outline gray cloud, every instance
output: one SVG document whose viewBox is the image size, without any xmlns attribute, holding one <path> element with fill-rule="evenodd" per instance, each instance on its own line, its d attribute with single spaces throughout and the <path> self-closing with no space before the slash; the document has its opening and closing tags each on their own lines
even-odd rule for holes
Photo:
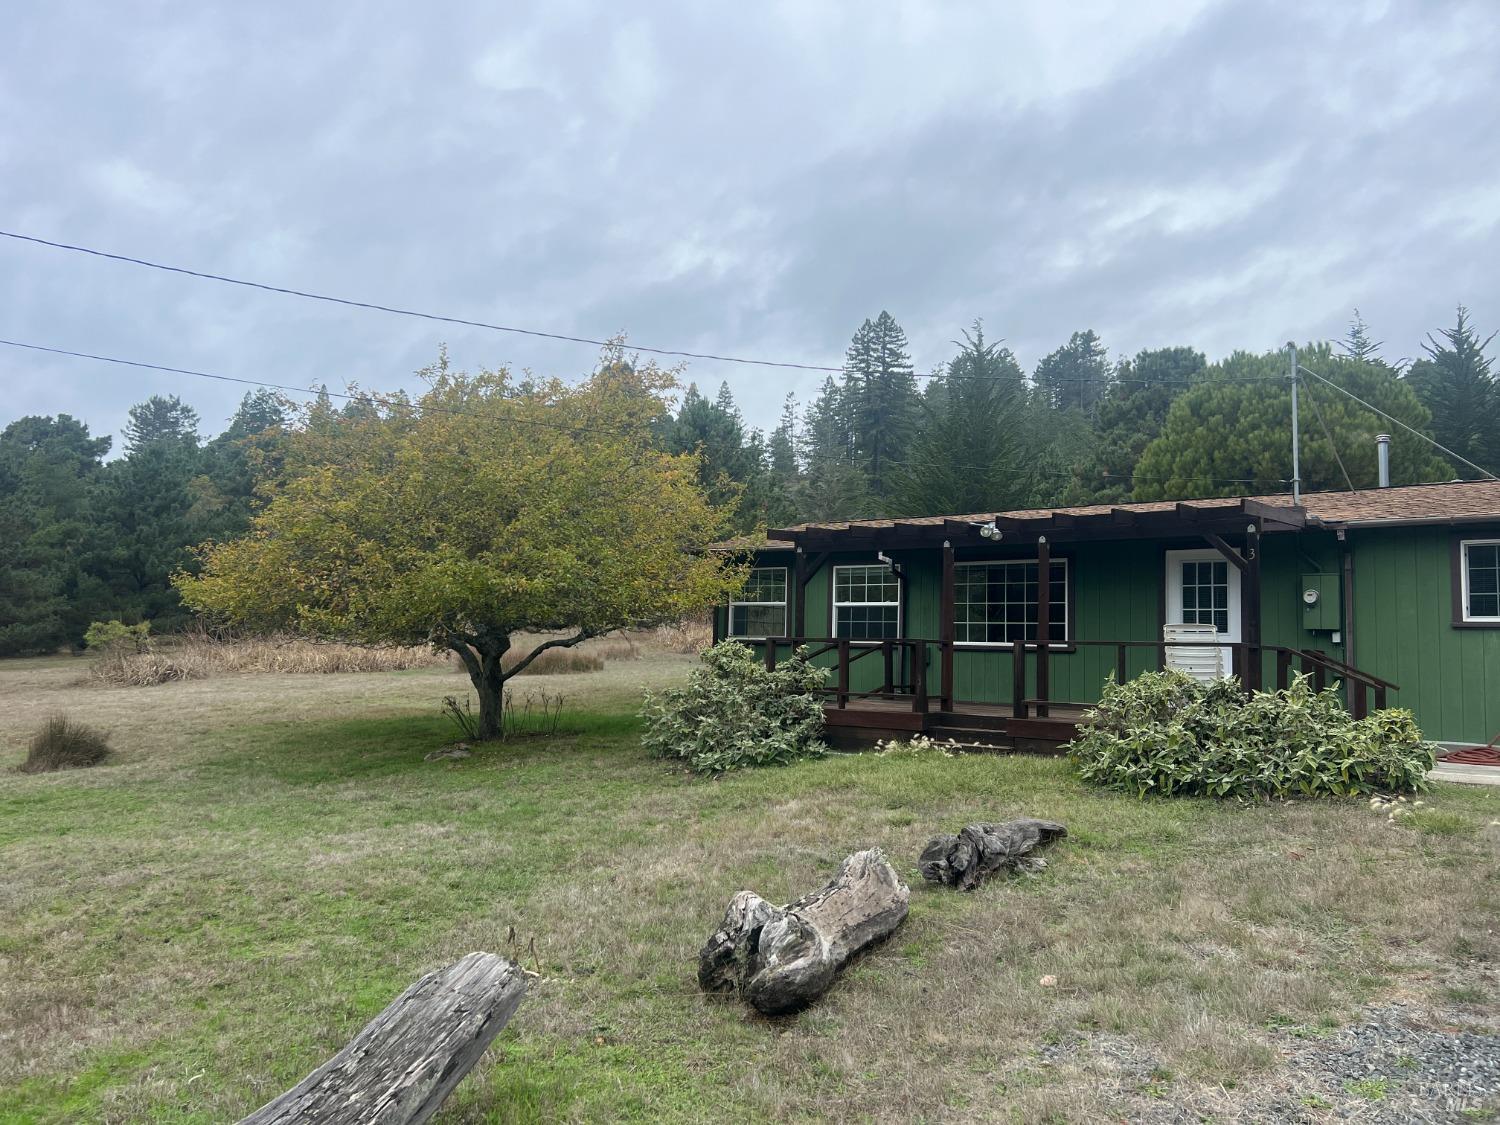
<svg viewBox="0 0 1500 1125">
<path fill-rule="evenodd" d="M 1465 300 L 1483 325 L 1499 324 L 1500 187 L 1494 180 L 1500 14 L 1488 1 L 1320 5 L 1280 2 L 953 4 L 607 5 L 577 1 L 536 6 L 260 5 L 188 9 L 52 4 L 15 17 L 0 53 L 0 226 L 195 267 L 457 315 L 596 337 L 623 330 L 644 344 L 835 364 L 858 321 L 886 307 L 908 328 L 921 369 L 941 361 L 961 328 L 978 316 L 1030 365 L 1077 328 L 1094 327 L 1115 352 L 1185 342 L 1215 354 L 1340 333 L 1357 304 L 1394 357 L 1408 355 Z M 279 382 L 405 386 L 445 339 L 460 365 L 508 363 L 566 376 L 588 369 L 590 349 L 341 310 L 3 242 L 0 246 L 0 336 Z M 74 412 L 108 433 L 146 393 L 179 392 L 216 428 L 240 396 L 233 387 L 0 350 L 4 414 Z M 770 424 L 787 389 L 808 396 L 819 377 L 694 363 L 687 376 L 712 387 L 726 377 L 755 423 Z"/>
</svg>

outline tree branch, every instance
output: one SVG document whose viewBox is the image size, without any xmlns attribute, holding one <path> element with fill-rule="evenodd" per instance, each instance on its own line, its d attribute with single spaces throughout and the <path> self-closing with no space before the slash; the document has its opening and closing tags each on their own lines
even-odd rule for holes
<svg viewBox="0 0 1500 1125">
<path fill-rule="evenodd" d="M 573 647 L 597 634 L 589 630 L 582 630 L 571 637 L 554 639 L 542 643 L 534 649 L 505 675 L 506 680 L 519 674 L 546 650 L 554 648 Z"/>
</svg>

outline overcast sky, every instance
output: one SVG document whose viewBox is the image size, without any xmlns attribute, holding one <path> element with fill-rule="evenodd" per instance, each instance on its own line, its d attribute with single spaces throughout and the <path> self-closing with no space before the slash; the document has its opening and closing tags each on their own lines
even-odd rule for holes
<svg viewBox="0 0 1500 1125">
<path fill-rule="evenodd" d="M 1299 1 L 782 3 L 155 4 L 16 0 L 0 41 L 0 228 L 210 271 L 434 312 L 591 337 L 625 331 L 638 344 L 836 365 L 860 320 L 887 308 L 909 332 L 918 369 L 930 369 L 976 316 L 1028 367 L 1079 328 L 1095 328 L 1113 354 L 1183 342 L 1211 355 L 1342 334 L 1357 305 L 1392 359 L 1408 356 L 1465 301 L 1485 331 L 1500 325 L 1500 3 Z M 445 340 L 459 367 L 509 365 L 569 377 L 587 372 L 595 349 L 350 310 L 184 278 L 0 239 L 0 337 L 292 385 L 405 387 Z M 74 413 L 101 433 L 117 432 L 129 405 L 153 392 L 181 394 L 218 430 L 245 388 L 0 348 L 0 424 L 24 413 Z M 821 376 L 694 362 L 686 375 L 711 389 L 727 378 L 752 423 L 772 425 L 788 389 L 805 399 Z"/>
</svg>

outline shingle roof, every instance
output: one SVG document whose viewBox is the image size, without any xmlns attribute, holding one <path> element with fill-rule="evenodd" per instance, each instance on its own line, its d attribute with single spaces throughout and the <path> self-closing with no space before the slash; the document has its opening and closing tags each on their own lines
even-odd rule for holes
<svg viewBox="0 0 1500 1125">
<path fill-rule="evenodd" d="M 1397 521 L 1411 523 L 1453 523 L 1475 520 L 1500 519 L 1500 480 L 1449 482 L 1352 491 L 1303 493 L 1301 505 L 1309 518 L 1328 525 L 1357 526 Z M 880 529 L 897 526 L 941 526 L 946 520 L 984 522 L 994 517 L 1035 518 L 1057 515 L 1105 515 L 1116 509 L 1141 512 L 1174 511 L 1177 500 L 1052 507 L 1001 512 L 798 524 L 782 530 L 791 533 L 810 531 L 834 532 L 856 528 Z M 1273 506 L 1292 507 L 1290 494 L 1192 500 L 1193 508 L 1232 507 L 1247 499 Z M 795 545 L 790 540 L 742 538 L 715 545 L 717 549 L 760 550 L 790 550 Z"/>
</svg>

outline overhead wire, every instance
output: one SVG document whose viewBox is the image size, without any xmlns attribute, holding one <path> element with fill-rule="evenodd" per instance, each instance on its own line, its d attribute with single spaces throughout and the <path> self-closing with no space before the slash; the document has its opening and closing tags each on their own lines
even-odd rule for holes
<svg viewBox="0 0 1500 1125">
<path fill-rule="evenodd" d="M 1350 475 L 1344 463 L 1333 435 L 1322 414 L 1316 398 L 1311 392 L 1313 388 L 1309 387 L 1308 400 L 1329 443 L 1337 463 L 1348 485 L 1350 491 L 1357 491 Z"/>
<path fill-rule="evenodd" d="M 1317 379 L 1345 395 L 1367 409 L 1427 442 L 1449 456 L 1493 480 L 1498 479 L 1495 474 L 1467 459 L 1401 420 L 1373 405 L 1336 383 L 1298 363 L 1297 369 Z"/>
<path fill-rule="evenodd" d="M 493 323 L 454 315 L 435 313 L 250 280 L 61 241 L 0 229 L 0 236 L 12 240 L 189 277 L 352 308 L 531 337 L 603 347 L 615 346 L 619 341 Z M 672 357 L 751 366 L 842 374 L 848 367 L 746 357 L 627 343 L 629 351 Z M 1192 385 L 1206 380 L 1191 379 L 1145 379 L 1109 377 L 1101 381 L 1087 378 L 1051 379 L 1050 384 L 1074 385 L 1087 384 Z M 943 372 L 911 373 L 914 379 L 1013 382 L 1009 377 L 952 374 Z M 1216 379 L 1221 382 L 1264 382 L 1266 377 L 1230 377 Z"/>
</svg>

